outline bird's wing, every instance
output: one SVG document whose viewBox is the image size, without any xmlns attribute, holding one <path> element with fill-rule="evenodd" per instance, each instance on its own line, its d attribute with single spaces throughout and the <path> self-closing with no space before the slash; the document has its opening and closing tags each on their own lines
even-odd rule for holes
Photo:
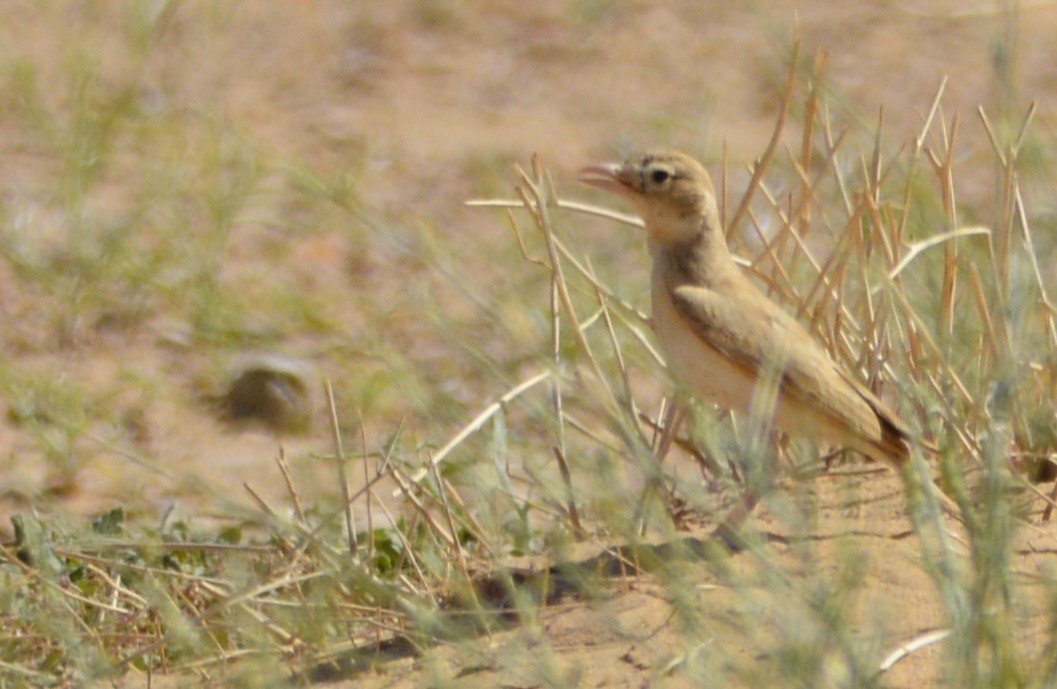
<svg viewBox="0 0 1057 689">
<path fill-rule="evenodd" d="M 705 287 L 682 285 L 670 290 L 672 303 L 701 340 L 754 378 L 769 365 L 782 365 L 781 389 L 783 393 L 798 398 L 837 423 L 851 423 L 854 427 L 866 428 L 880 421 L 880 442 L 886 452 L 893 451 L 907 434 L 906 426 L 879 399 L 842 369 L 795 319 L 761 294 L 754 291 L 739 299 L 733 299 Z"/>
<path fill-rule="evenodd" d="M 732 298 L 705 287 L 682 285 L 671 290 L 671 299 L 678 312 L 703 341 L 754 377 L 766 366 L 781 362 L 786 375 L 800 392 L 809 397 L 821 389 L 823 384 L 836 378 L 843 387 L 846 381 L 836 375 L 836 365 L 799 323 L 785 312 L 757 292 L 747 293 L 741 298 Z"/>
</svg>

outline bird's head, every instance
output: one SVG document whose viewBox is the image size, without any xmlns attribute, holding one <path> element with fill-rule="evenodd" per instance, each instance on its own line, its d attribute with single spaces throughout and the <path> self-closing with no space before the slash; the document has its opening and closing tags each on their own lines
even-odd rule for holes
<svg viewBox="0 0 1057 689">
<path fill-rule="evenodd" d="M 653 240 L 663 242 L 675 242 L 688 240 L 705 231 L 715 231 L 720 228 L 714 188 L 707 172 L 698 162 L 683 153 L 671 151 L 659 151 L 632 157 L 622 163 L 592 165 L 583 169 L 579 178 L 582 182 L 628 198 L 640 213 Z"/>
</svg>

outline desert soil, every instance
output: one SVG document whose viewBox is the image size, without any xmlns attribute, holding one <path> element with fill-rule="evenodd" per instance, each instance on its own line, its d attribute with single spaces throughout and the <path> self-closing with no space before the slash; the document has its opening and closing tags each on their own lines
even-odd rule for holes
<svg viewBox="0 0 1057 689">
<path fill-rule="evenodd" d="M 232 239 L 230 271 L 247 265 L 313 293 L 346 321 L 349 341 L 377 326 L 363 302 L 409 304 L 407 293 L 429 292 L 472 325 L 474 308 L 432 263 L 415 260 L 414 227 L 428 225 L 466 281 L 500 285 L 507 276 L 489 261 L 492 248 L 510 240 L 502 217 L 462 206 L 470 197 L 511 195 L 514 167 L 539 153 L 563 195 L 601 200 L 574 182 L 579 165 L 644 147 L 676 147 L 698 154 L 715 171 L 725 147 L 731 169 L 742 170 L 766 147 L 777 108 L 792 36 L 798 32 L 806 57 L 825 50 L 831 107 L 872 120 L 883 106 L 886 139 L 894 145 L 912 139 L 941 79 L 948 77 L 942 115 L 960 115 L 964 136 L 982 151 L 977 105 L 991 112 L 1020 112 L 1035 100 L 1041 122 L 1052 123 L 1057 101 L 1057 4 L 1024 2 L 1011 21 L 999 3 L 935 2 L 648 2 L 407 0 L 374 3 L 309 0 L 279 3 L 171 3 L 141 77 L 149 99 L 214 118 L 256 148 L 328 173 L 350 172 L 369 221 L 362 245 L 335 229 L 292 239 L 282 252 L 251 220 Z M 113 390 L 124 379 L 134 388 L 104 400 L 127 411 L 143 439 L 135 446 L 78 440 L 72 476 L 57 477 L 37 438 L 9 419 L 13 398 L 0 398 L 0 435 L 5 489 L 0 497 L 0 522 L 31 508 L 76 519 L 121 503 L 142 514 L 160 514 L 175 504 L 191 516 L 253 506 L 242 485 L 248 483 L 267 501 L 283 505 L 287 494 L 271 463 L 280 441 L 267 431 L 229 427 L 202 400 L 202 379 L 220 380 L 219 363 L 201 364 L 181 341 L 187 325 L 156 314 L 145 327 L 115 333 L 102 329 L 63 340 L 7 266 L 0 262 L 0 314 L 7 365 L 50 374 L 85 389 Z M 450 679 L 448 686 L 538 686 L 545 666 L 573 687 L 691 686 L 691 678 L 667 664 L 711 649 L 684 649 L 664 588 L 648 577 L 622 579 L 595 602 L 567 601 L 544 610 L 538 620 L 479 639 L 473 648 L 442 644 L 426 657 L 398 659 L 339 685 L 407 688 Z M 836 551 L 860 553 L 869 592 L 856 602 L 860 629 L 885 651 L 943 624 L 935 588 L 918 564 L 920 544 L 909 532 L 896 477 L 881 473 L 860 484 L 868 498 L 857 511 L 839 508 L 844 492 L 827 481 L 793 486 L 821 506 L 817 537 L 820 569 L 839 567 Z M 126 68 L 125 16 L 113 3 L 13 2 L 0 8 L 3 59 L 34 64 L 42 90 L 61 89 L 73 44 L 98 61 L 103 79 L 119 79 Z M 472 363 L 423 318 L 387 316 L 383 344 L 407 355 L 411 367 L 447 366 L 448 378 L 426 382 L 457 387 L 451 413 L 407 423 L 437 446 L 499 391 L 482 379 L 459 377 Z M 25 130 L 0 114 L 0 181 L 4 195 L 29 208 L 48 193 L 49 166 L 19 141 Z M 711 572 L 701 570 L 696 598 L 720 620 L 713 643 L 726 654 L 753 654 L 753 639 L 766 635 Z M 327 424 L 321 421 L 308 436 L 282 438 L 304 496 L 335 495 L 331 475 L 303 458 L 331 447 Z M 937 646 L 897 664 L 885 686 L 924 687 L 934 675 Z M 387 390 L 364 418 L 372 443 L 408 415 L 399 395 Z M 647 268 L 640 241 L 631 238 L 599 259 L 623 262 L 645 296 Z M 1026 533 L 1015 566 L 1031 572 L 1039 554 L 1057 546 L 1046 526 Z M 986 218 L 990 169 L 964 175 L 967 198 Z M 284 352 L 312 359 L 325 345 L 306 332 L 286 336 Z M 803 566 L 791 545 L 775 544 L 769 557 L 792 572 Z M 753 554 L 741 554 L 733 562 L 751 580 L 764 565 Z M 757 518 L 764 533 L 781 531 L 763 509 Z M 299 209 L 269 209 L 293 225 Z M 120 205 L 125 180 L 115 178 L 112 200 Z M 163 474 L 129 460 L 131 455 L 148 458 Z M 1017 50 L 1011 59 L 998 49 L 1012 40 Z M 761 589 L 761 607 L 781 603 Z M 365 355 L 363 376 L 376 369 Z M 358 372 L 359 361 L 337 370 Z"/>
</svg>

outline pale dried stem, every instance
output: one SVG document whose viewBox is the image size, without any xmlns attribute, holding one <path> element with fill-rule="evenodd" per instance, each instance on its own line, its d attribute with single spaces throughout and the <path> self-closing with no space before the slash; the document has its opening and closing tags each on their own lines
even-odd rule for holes
<svg viewBox="0 0 1057 689">
<path fill-rule="evenodd" d="M 735 233 L 747 215 L 754 195 L 777 149 L 792 100 L 796 78 L 800 43 L 798 38 L 794 43 L 791 59 L 790 68 L 774 131 L 766 149 L 758 162 L 754 165 L 752 177 L 730 224 L 726 229 L 726 234 L 728 238 Z"/>
<path fill-rule="evenodd" d="M 429 532 L 444 541 L 448 548 L 455 547 L 447 532 L 438 525 L 428 510 L 419 499 L 414 488 L 418 481 L 404 479 L 395 464 L 390 466 L 390 475 L 399 487 L 393 497 L 403 494 L 411 503 L 415 511 L 425 522 L 429 528 Z M 427 466 L 436 467 L 436 463 L 431 457 Z"/>
<path fill-rule="evenodd" d="M 529 263 L 546 267 L 546 262 L 541 259 L 531 257 L 528 252 L 515 217 L 510 207 L 506 207 L 504 210 L 516 239 L 519 249 L 524 260 Z M 516 207 L 522 207 L 522 204 L 518 203 Z M 467 202 L 467 205 L 475 205 L 470 202 Z"/>
<path fill-rule="evenodd" d="M 450 550 L 455 556 L 458 567 L 474 604 L 475 608 L 480 609 L 480 604 L 473 587 L 465 555 L 449 502 L 447 485 L 440 475 L 437 464 L 431 461 L 426 464 L 430 469 L 436 488 L 441 506 L 441 512 L 448 528 Z"/>
<path fill-rule="evenodd" d="M 1022 195 L 1018 186 L 1015 190 L 1015 205 L 1019 222 L 1023 232 L 1023 239 L 1028 256 L 1032 266 L 1034 276 L 1041 301 L 1046 310 L 1045 318 L 1050 338 L 1050 346 L 1057 348 L 1057 323 L 1055 317 L 1057 310 L 1050 299 L 1039 264 L 1030 226 L 1024 207 Z"/>
<path fill-rule="evenodd" d="M 937 88 L 929 109 L 918 136 L 915 141 L 915 146 L 914 153 L 915 155 L 921 150 L 928 135 L 931 129 L 933 120 L 940 105 L 941 99 L 948 81 L 947 76 L 943 76 Z"/>
<path fill-rule="evenodd" d="M 571 298 L 554 238 L 554 234 L 543 184 L 542 173 L 538 158 L 534 157 L 533 162 L 534 179 L 530 178 L 523 170 L 519 170 L 522 184 L 518 188 L 519 195 L 523 198 L 525 207 L 534 218 L 545 239 L 548 251 L 553 280 L 559 294 L 561 305 L 572 322 L 574 338 L 583 353 L 587 358 L 595 375 L 605 394 L 605 403 L 615 411 L 619 406 L 599 363 L 593 353 L 592 349 L 580 327 L 579 319 Z"/>
<path fill-rule="evenodd" d="M 805 105 L 804 122 L 799 161 L 799 167 L 801 183 L 800 197 L 803 203 L 804 210 L 796 216 L 799 222 L 799 232 L 802 237 L 807 237 L 811 230 L 810 205 L 806 203 L 815 190 L 807 183 L 806 172 L 811 169 L 814 146 L 813 138 L 818 108 L 818 97 L 815 81 L 824 70 L 828 54 L 821 50 L 816 53 L 813 69 L 813 78 L 808 85 L 808 93 Z"/>
<path fill-rule="evenodd" d="M 428 596 L 436 608 L 440 603 L 415 555 L 415 546 L 407 538 L 402 529 L 397 529 L 393 531 L 401 541 L 403 546 L 400 555 L 400 559 L 407 557 L 421 585 L 421 590 Z M 379 506 L 383 511 L 390 523 L 396 523 L 383 502 L 379 502 Z M 409 533 L 413 533 L 416 522 L 412 520 L 407 531 Z M 402 564 L 398 561 L 393 570 L 399 572 L 402 568 Z M 409 585 L 409 589 L 415 589 Z"/>
<path fill-rule="evenodd" d="M 754 212 L 750 210 L 749 214 L 751 222 L 750 224 L 761 244 L 762 248 L 753 260 L 749 268 L 754 274 L 763 279 L 786 301 L 797 301 L 789 297 L 792 290 L 792 282 L 781 261 L 775 252 L 775 238 L 769 239 L 762 229 Z M 764 259 L 768 259 L 772 269 L 765 273 L 761 266 Z M 788 226 L 783 221 L 783 228 Z M 780 231 L 779 236 L 785 232 Z M 776 275 L 781 279 L 776 279 Z"/>
<path fill-rule="evenodd" d="M 339 422 L 330 379 L 326 379 L 324 383 L 330 418 L 332 435 L 338 479 L 342 492 L 347 533 L 349 552 L 354 559 L 357 555 L 358 545 L 350 489 L 346 467 L 346 459 L 343 450 Z"/>
<path fill-rule="evenodd" d="M 276 462 L 279 469 L 299 523 L 305 526 L 306 522 L 305 517 L 299 497 L 294 485 L 286 460 L 284 447 L 280 446 L 276 458 Z"/>
<path fill-rule="evenodd" d="M 243 482 L 242 485 L 245 491 L 249 494 L 251 498 L 263 512 L 271 518 L 278 520 L 279 516 L 272 508 L 247 482 Z"/>
<path fill-rule="evenodd" d="M 622 350 L 612 320 L 605 295 L 596 288 L 595 295 L 599 302 L 602 315 L 611 346 L 615 356 L 627 404 L 632 414 L 637 418 L 638 412 L 635 404 L 632 386 Z"/>
<path fill-rule="evenodd" d="M 866 171 L 867 191 L 868 189 L 872 201 L 875 206 L 880 204 L 881 178 L 881 172 L 882 166 L 881 157 L 881 144 L 883 125 L 883 105 L 878 112 L 878 118 L 876 127 L 874 131 L 874 144 L 871 155 L 871 159 Z"/>
<path fill-rule="evenodd" d="M 585 439 L 589 440 L 600 448 L 616 453 L 621 451 L 621 447 L 600 435 L 577 417 L 566 412 L 566 421 L 569 426 L 581 434 Z"/>
<path fill-rule="evenodd" d="M 949 138 L 944 135 L 945 153 L 942 159 L 938 159 L 928 151 L 938 177 L 942 193 L 942 201 L 947 222 L 948 232 L 958 226 L 957 211 L 953 174 L 953 157 L 958 128 L 958 119 L 956 115 L 952 120 Z M 945 242 L 944 247 L 944 270 L 940 294 L 940 328 L 949 346 L 954 330 L 954 302 L 957 285 L 958 254 L 956 242 Z"/>
<path fill-rule="evenodd" d="M 966 227 L 935 235 L 926 240 L 909 244 L 909 250 L 902 258 L 890 271 L 888 275 L 889 279 L 896 280 L 912 261 L 925 251 L 934 247 L 950 243 L 955 239 L 971 236 L 988 236 L 992 233 L 987 227 Z"/>
<path fill-rule="evenodd" d="M 488 405 L 469 423 L 464 426 L 439 450 L 429 458 L 428 464 L 439 464 L 455 449 L 471 435 L 482 427 L 489 419 L 506 405 L 536 385 L 548 379 L 553 375 L 550 371 L 544 371 L 529 378 L 505 393 L 495 402 Z M 413 473 L 409 480 L 412 485 L 419 482 L 429 473 L 430 469 L 426 468 L 420 468 Z M 393 491 L 393 498 L 406 492 L 405 487 Z"/>
<path fill-rule="evenodd" d="M 571 471 L 563 450 L 559 447 L 553 447 L 552 450 L 558 464 L 559 470 L 565 490 L 566 509 L 567 513 L 573 533 L 578 540 L 582 540 L 586 533 L 581 523 L 577 506 L 575 494 L 572 486 Z"/>
<path fill-rule="evenodd" d="M 559 465 L 559 470 L 566 493 L 566 507 L 573 532 L 578 539 L 582 537 L 583 532 L 575 502 L 575 494 L 572 484 L 571 472 L 566 461 L 565 416 L 560 381 L 555 378 L 551 381 L 552 400 L 557 433 L 557 444 L 552 450 Z M 558 273 L 552 268 L 551 272 L 550 307 L 551 312 L 552 358 L 555 370 L 561 370 L 561 342 L 560 295 L 557 280 Z M 590 327 L 585 324 L 581 328 Z"/>
<path fill-rule="evenodd" d="M 599 206 L 552 197 L 550 200 L 556 207 L 590 216 L 598 217 L 639 229 L 644 229 L 644 222 L 637 216 L 623 213 Z M 524 199 L 473 199 L 463 202 L 467 207 L 514 209 L 531 209 L 534 205 L 531 201 L 527 207 Z"/>
<path fill-rule="evenodd" d="M 849 217 L 853 217 L 853 210 L 854 204 L 848 191 L 843 171 L 836 157 L 837 150 L 850 129 L 845 128 L 835 137 L 833 136 L 827 107 L 822 108 L 822 128 L 824 132 L 828 166 L 832 170 L 846 211 Z"/>
<path fill-rule="evenodd" d="M 461 516 L 460 521 L 466 525 L 474 540 L 488 548 L 489 542 L 486 536 L 486 531 L 477 519 L 472 510 L 468 509 L 465 503 L 457 491 L 448 479 L 441 477 L 450 500 L 454 502 Z"/>
<path fill-rule="evenodd" d="M 883 659 L 879 667 L 879 674 L 887 672 L 900 661 L 918 651 L 943 640 L 950 636 L 953 631 L 950 629 L 942 629 L 924 634 L 902 645 Z"/>
<path fill-rule="evenodd" d="M 718 490 L 717 477 L 723 475 L 723 469 L 714 458 L 700 449 L 688 438 L 679 435 L 678 431 L 688 414 L 685 403 L 675 400 L 663 405 L 659 412 L 660 421 L 655 420 L 640 412 L 640 420 L 659 435 L 657 440 L 658 456 L 663 457 L 670 449 L 670 445 L 676 445 L 694 459 L 702 470 L 709 489 Z"/>
<path fill-rule="evenodd" d="M 365 510 L 367 523 L 368 545 L 366 561 L 373 562 L 375 550 L 375 533 L 372 506 L 372 500 L 371 479 L 368 466 L 368 453 L 365 426 L 362 413 L 358 411 L 358 416 L 361 444 L 361 462 L 363 467 L 364 481 Z M 347 499 L 352 500 L 351 496 Z"/>
<path fill-rule="evenodd" d="M 533 179 L 520 170 L 522 183 L 518 188 L 518 193 L 533 216 L 546 241 L 554 283 L 557 288 L 561 306 L 574 326 L 573 334 L 578 346 L 588 360 L 596 380 L 603 390 L 605 406 L 614 417 L 623 417 L 641 442 L 645 443 L 641 428 L 637 425 L 633 399 L 629 396 L 624 405 L 620 403 L 609 384 L 609 380 L 593 351 L 580 324 L 570 293 L 568 283 L 565 277 L 556 235 L 553 228 L 548 207 L 550 197 L 545 194 L 544 173 L 538 157 L 533 157 Z M 594 286 L 599 284 L 589 266 L 582 271 Z M 603 303 L 604 316 L 609 323 L 608 311 Z"/>
<path fill-rule="evenodd" d="M 915 327 L 922 345 L 929 350 L 929 353 L 942 363 L 943 371 L 964 401 L 971 405 L 975 405 L 974 399 L 958 374 L 953 368 L 950 360 L 943 356 L 942 351 L 934 339 L 930 336 L 923 320 L 910 304 L 904 292 L 900 290 L 891 291 L 896 297 L 895 301 L 902 309 L 903 316 Z"/>
</svg>

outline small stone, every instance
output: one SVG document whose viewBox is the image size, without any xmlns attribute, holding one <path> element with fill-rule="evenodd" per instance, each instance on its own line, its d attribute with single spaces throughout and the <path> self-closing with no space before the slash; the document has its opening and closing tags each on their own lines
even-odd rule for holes
<svg viewBox="0 0 1057 689">
<path fill-rule="evenodd" d="M 237 365 L 225 398 L 227 411 L 233 421 L 239 422 L 252 421 L 260 422 L 275 432 L 299 433 L 307 431 L 311 424 L 313 405 L 313 382 L 316 376 L 313 366 L 308 362 L 279 355 L 260 355 L 245 359 Z"/>
</svg>

